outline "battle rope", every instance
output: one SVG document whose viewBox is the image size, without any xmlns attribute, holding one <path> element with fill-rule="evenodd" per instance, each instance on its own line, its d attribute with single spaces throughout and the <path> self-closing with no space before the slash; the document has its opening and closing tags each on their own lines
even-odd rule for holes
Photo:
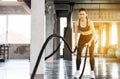
<svg viewBox="0 0 120 79">
<path fill-rule="evenodd" d="M 64 38 L 58 35 L 54 34 L 53 34 L 49 36 L 46 40 L 42 47 L 36 62 L 34 69 L 33 68 L 33 73 L 31 74 L 31 78 L 29 79 L 34 79 L 34 77 L 38 68 L 38 66 L 43 54 L 43 52 L 47 44 L 50 40 L 51 39 L 54 37 L 56 37 L 61 38 L 64 42 L 66 46 L 67 46 L 71 53 L 72 53 L 72 51 L 70 47 L 64 39 Z M 51 55 L 52 57 L 52 54 L 47 57 L 45 57 L 45 60 L 49 58 Z M 59 47 L 58 45 L 58 48 L 55 50 L 56 52 Z M 55 53 L 54 51 L 53 53 Z"/>
<path fill-rule="evenodd" d="M 69 50 L 72 55 L 76 50 L 77 48 L 74 49 L 74 51 L 72 51 L 69 45 L 63 37 L 56 34 L 53 34 L 49 36 L 46 40 L 41 49 L 38 57 L 36 62 L 35 66 L 31 75 L 31 78 L 29 79 L 34 79 L 36 72 L 38 68 L 38 66 L 42 57 L 43 53 L 44 50 L 49 41 L 54 37 L 61 38 L 62 39 Z M 51 54 L 49 56 L 45 57 L 45 61 L 46 60 L 52 56 L 59 48 L 61 44 L 59 44 L 59 45 L 55 51 Z M 84 67 L 83 68 L 81 76 L 80 74 L 80 79 L 81 79 L 82 76 L 84 72 L 86 60 L 87 55 L 85 55 Z M 87 53 L 86 52 L 86 54 L 87 54 Z"/>
<path fill-rule="evenodd" d="M 86 50 L 84 62 L 83 68 L 80 76 L 79 79 L 81 79 L 83 75 L 86 63 L 87 55 L 87 54 L 89 51 L 89 46 L 86 46 Z"/>
</svg>

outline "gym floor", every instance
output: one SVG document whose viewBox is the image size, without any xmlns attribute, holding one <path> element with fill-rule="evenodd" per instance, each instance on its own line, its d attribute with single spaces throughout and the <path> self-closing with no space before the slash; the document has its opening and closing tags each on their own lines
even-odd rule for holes
<svg viewBox="0 0 120 79">
<path fill-rule="evenodd" d="M 73 79 L 73 77 L 76 71 L 75 57 L 74 56 L 73 61 L 69 61 L 61 59 L 59 60 L 54 61 L 54 63 L 47 63 L 45 69 L 45 79 L 49 79 L 47 78 L 52 79 Z M 96 79 L 120 79 L 120 60 L 119 60 L 115 58 L 95 58 L 95 73 Z M 89 78 L 90 76 L 90 71 L 89 58 L 87 58 L 86 65 L 83 77 L 81 78 L 84 79 L 91 79 Z M 83 64 L 82 66 L 84 59 L 85 58 L 82 58 L 81 69 L 82 71 Z"/>
<path fill-rule="evenodd" d="M 30 74 L 29 76 L 30 68 L 30 63 L 28 59 L 10 59 L 4 62 L 0 62 L 0 79 L 30 79 Z M 45 72 L 44 79 L 73 79 L 74 73 L 75 75 L 76 68 L 75 61 L 75 57 L 73 57 L 73 61 L 63 60 L 62 58 L 58 60 L 54 60 L 54 62 L 47 62 L 45 65 Z M 120 79 L 120 60 L 113 58 L 95 58 L 95 69 L 96 79 Z M 84 77 L 83 75 L 82 79 L 89 79 L 90 75 L 90 71 L 89 58 L 87 58 L 86 69 L 85 67 Z M 81 59 L 84 60 L 84 58 Z M 82 69 L 82 66 L 81 67 Z"/>
</svg>

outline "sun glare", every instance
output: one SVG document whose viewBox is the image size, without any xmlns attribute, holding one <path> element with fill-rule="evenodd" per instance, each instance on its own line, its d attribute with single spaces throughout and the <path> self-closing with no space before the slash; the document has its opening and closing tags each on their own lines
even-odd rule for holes
<svg viewBox="0 0 120 79">
<path fill-rule="evenodd" d="M 104 23 L 102 26 L 102 37 L 100 37 L 104 40 L 101 40 L 101 45 L 104 47 L 106 43 L 106 34 L 105 27 L 106 27 Z"/>
<path fill-rule="evenodd" d="M 112 24 L 111 33 L 111 43 L 112 45 L 116 45 L 117 43 L 117 25 L 114 21 Z"/>
<path fill-rule="evenodd" d="M 106 42 L 105 39 L 106 41 L 106 36 L 105 29 L 103 31 L 103 39 L 105 40 L 102 40 L 102 44 L 104 47 Z"/>
</svg>

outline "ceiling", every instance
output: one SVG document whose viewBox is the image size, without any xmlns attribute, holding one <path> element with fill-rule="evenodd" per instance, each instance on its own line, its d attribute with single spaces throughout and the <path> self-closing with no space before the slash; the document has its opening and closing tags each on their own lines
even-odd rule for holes
<svg viewBox="0 0 120 79">
<path fill-rule="evenodd" d="M 57 13 L 59 16 L 64 16 L 60 14 L 65 14 L 65 12 L 67 17 L 67 13 L 70 12 L 71 8 L 74 9 L 74 10 L 80 8 L 78 7 L 83 7 L 83 6 L 88 9 L 98 9 L 96 10 L 103 9 L 112 9 L 116 10 L 114 9 L 120 10 L 120 5 L 119 7 L 120 3 L 120 0 L 53 0 L 55 5 L 55 9 Z M 48 1 L 53 1 L 51 0 L 50 0 Z"/>
<path fill-rule="evenodd" d="M 102 4 L 114 4 L 112 3 L 116 4 L 120 4 L 120 0 L 44 0 L 47 1 L 54 1 L 54 3 L 56 6 L 57 7 L 62 8 L 60 7 L 65 8 L 67 6 L 61 6 L 61 3 L 63 5 L 64 3 L 64 5 L 77 4 L 84 4 L 82 3 L 87 4 L 99 4 L 97 3 Z M 27 5 L 31 8 L 31 0 L 23 0 Z M 19 1 L 21 0 L 17 0 Z M 56 9 L 57 9 L 57 8 L 56 7 Z"/>
<path fill-rule="evenodd" d="M 31 14 L 30 8 L 23 2 L 11 2 L 3 1 L 5 2 L 0 2 L 0 14 L 6 14 L 4 15 L 11 14 Z"/>
<path fill-rule="evenodd" d="M 68 6 L 72 4 L 79 5 L 80 4 L 84 5 L 82 4 L 120 4 L 120 0 L 54 0 L 54 2 L 56 9 L 63 8 L 64 9 Z M 63 5 L 64 5 L 64 6 L 63 7 Z"/>
<path fill-rule="evenodd" d="M 65 10 L 69 10 L 71 5 L 76 4 L 74 5 L 78 4 L 76 5 L 83 4 L 81 5 L 86 4 L 91 4 L 89 5 L 94 4 L 120 4 L 120 0 L 44 0 L 47 1 L 53 1 L 55 5 L 55 9 L 58 10 L 63 10 L 61 11 Z M 26 3 L 29 8 L 31 8 L 31 0 L 16 0 L 20 2 L 20 1 L 24 1 Z M 8 10 L 9 10 L 9 9 L 8 8 Z"/>
<path fill-rule="evenodd" d="M 31 0 L 22 0 L 29 6 L 27 7 L 31 8 Z"/>
<path fill-rule="evenodd" d="M 54 0 L 54 3 L 58 4 L 63 3 L 61 4 L 66 3 L 73 3 L 77 4 L 82 3 L 120 3 L 120 0 Z"/>
</svg>

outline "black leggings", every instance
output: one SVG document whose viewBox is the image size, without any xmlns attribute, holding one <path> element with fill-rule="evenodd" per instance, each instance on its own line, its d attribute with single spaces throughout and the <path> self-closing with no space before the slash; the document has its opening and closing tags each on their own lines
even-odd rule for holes
<svg viewBox="0 0 120 79">
<path fill-rule="evenodd" d="M 85 45 L 85 44 L 89 42 L 92 36 L 92 34 L 88 35 L 80 35 L 80 38 L 79 39 L 77 53 L 76 64 L 77 68 L 76 66 L 77 70 L 79 70 L 81 62 L 81 54 L 83 49 Z M 91 70 L 94 70 L 94 41 L 92 41 L 91 46 L 90 45 L 89 49 L 90 63 Z"/>
</svg>

